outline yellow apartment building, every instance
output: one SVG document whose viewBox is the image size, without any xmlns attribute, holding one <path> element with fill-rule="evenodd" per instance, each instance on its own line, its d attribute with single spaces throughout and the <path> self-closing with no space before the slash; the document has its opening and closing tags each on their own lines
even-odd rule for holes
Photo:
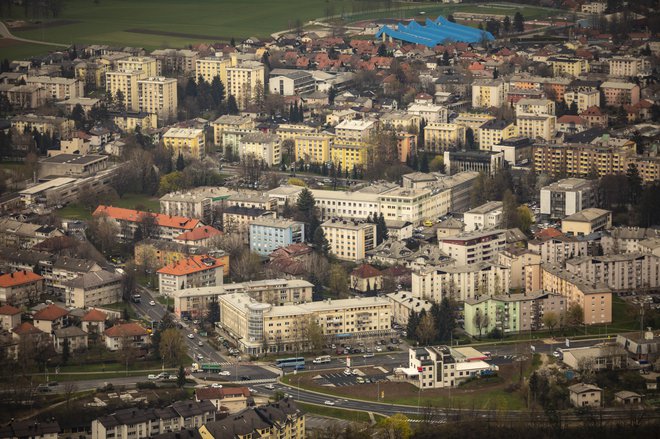
<svg viewBox="0 0 660 439">
<path fill-rule="evenodd" d="M 330 252 L 338 258 L 344 260 L 356 262 L 363 260 L 366 256 L 366 252 L 376 247 L 376 224 L 349 220 L 336 219 L 332 218 L 321 225 L 330 246 Z"/>
<path fill-rule="evenodd" d="M 553 68 L 553 76 L 566 76 L 577 77 L 584 73 L 588 73 L 590 68 L 589 62 L 585 59 L 568 57 L 551 57 L 546 61 Z"/>
<path fill-rule="evenodd" d="M 604 284 L 594 284 L 588 282 L 578 275 L 570 273 L 564 269 L 550 264 L 541 264 L 540 277 L 541 275 L 541 287 L 543 291 L 562 295 L 568 299 L 568 305 L 577 304 L 581 306 L 583 310 L 583 323 L 588 325 L 595 324 L 604 324 L 612 322 L 612 292 L 608 286 Z"/>
<path fill-rule="evenodd" d="M 314 127 L 309 126 L 300 124 L 280 124 L 277 128 L 276 133 L 281 141 L 288 140 L 295 140 L 297 137 L 308 134 L 313 134 L 318 133 L 318 129 Z"/>
<path fill-rule="evenodd" d="M 156 113 L 160 119 L 164 122 L 172 118 L 176 117 L 178 104 L 177 99 L 177 82 L 175 78 L 155 77 L 151 77 L 137 81 L 138 89 L 138 97 L 139 101 L 138 110 L 142 112 L 151 113 Z"/>
<path fill-rule="evenodd" d="M 167 131 L 163 137 L 163 144 L 165 148 L 172 150 L 174 159 L 181 153 L 184 157 L 192 158 L 200 160 L 204 158 L 205 154 L 205 146 L 204 131 L 201 129 L 177 128 L 172 128 Z"/>
<path fill-rule="evenodd" d="M 480 140 L 479 145 L 480 149 L 490 151 L 494 145 L 499 144 L 501 141 L 517 136 L 517 126 L 512 122 L 508 122 L 504 120 L 500 120 L 492 119 L 481 126 L 478 130 L 478 136 Z"/>
<path fill-rule="evenodd" d="M 144 78 L 145 77 L 152 77 L 158 75 L 157 59 L 150 57 L 143 57 L 133 56 L 118 60 L 116 64 L 116 70 L 125 72 L 134 71 L 141 71 Z"/>
<path fill-rule="evenodd" d="M 465 144 L 465 133 L 466 129 L 464 126 L 453 123 L 429 123 L 424 129 L 424 147 L 426 151 L 439 152 Z"/>
<path fill-rule="evenodd" d="M 144 77 L 141 71 L 136 70 L 134 71 L 112 71 L 106 72 L 106 91 L 112 95 L 115 100 L 118 92 L 121 91 L 124 100 L 125 108 L 132 111 L 139 111 L 138 81 Z"/>
<path fill-rule="evenodd" d="M 562 233 L 571 236 L 587 236 L 597 231 L 609 229 L 612 227 L 612 212 L 607 210 L 596 208 L 586 208 L 562 219 Z"/>
<path fill-rule="evenodd" d="M 327 163 L 330 159 L 330 151 L 333 144 L 333 136 L 331 134 L 313 133 L 298 135 L 295 139 L 295 161 L 303 160 L 307 163 Z M 348 169 L 352 171 L 352 167 Z"/>
<path fill-rule="evenodd" d="M 532 139 L 539 137 L 547 141 L 551 140 L 554 136 L 556 132 L 556 116 L 552 115 L 528 115 L 527 114 L 518 116 L 516 122 L 518 135 Z"/>
<path fill-rule="evenodd" d="M 464 126 L 467 131 L 467 128 L 471 128 L 473 132 L 474 136 L 475 143 L 479 144 L 480 142 L 478 130 L 483 124 L 491 120 L 495 120 L 495 116 L 485 113 L 460 113 L 457 118 L 454 119 L 453 123 Z"/>
<path fill-rule="evenodd" d="M 347 169 L 351 172 L 354 167 L 360 167 L 366 165 L 367 161 L 367 153 L 369 146 L 363 142 L 348 142 L 344 141 L 340 142 L 336 139 L 330 146 L 330 156 L 332 162 L 341 166 L 343 171 Z"/>
<path fill-rule="evenodd" d="M 472 104 L 473 108 L 479 108 L 500 107 L 504 102 L 504 82 L 501 80 L 489 80 L 485 79 L 483 80 L 475 80 L 472 86 Z"/>
<path fill-rule="evenodd" d="M 263 92 L 265 81 L 265 68 L 263 64 L 257 61 L 244 61 L 226 68 L 227 76 L 227 81 L 225 84 L 226 94 L 234 96 L 240 109 L 244 109 L 247 105 L 255 99 L 257 90 L 257 84 L 260 84 Z"/>
<path fill-rule="evenodd" d="M 217 57 L 205 57 L 197 60 L 195 64 L 195 77 L 197 80 L 201 77 L 210 84 L 215 76 L 219 77 L 223 84 L 227 87 L 227 68 L 232 66 L 232 62 L 231 58 Z"/>
<path fill-rule="evenodd" d="M 156 129 L 158 125 L 158 118 L 157 114 L 138 112 L 123 112 L 121 113 L 112 113 L 110 116 L 119 129 L 126 132 L 134 132 L 138 126 L 142 129 Z"/>
<path fill-rule="evenodd" d="M 214 144 L 217 146 L 222 146 L 222 136 L 225 131 L 243 131 L 252 130 L 255 126 L 255 120 L 247 116 L 231 115 L 223 115 L 211 123 L 214 133 Z"/>
</svg>

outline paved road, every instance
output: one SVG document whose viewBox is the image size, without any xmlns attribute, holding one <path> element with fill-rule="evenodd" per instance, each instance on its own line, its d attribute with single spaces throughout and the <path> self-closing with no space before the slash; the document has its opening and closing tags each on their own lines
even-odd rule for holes
<svg viewBox="0 0 660 439">
<path fill-rule="evenodd" d="M 4 23 L 0 22 L 0 36 L 4 38 L 12 39 L 14 40 L 28 43 L 45 45 L 61 47 L 69 47 L 69 45 L 60 43 L 50 42 L 35 40 L 27 39 L 15 36 L 12 34 Z"/>
</svg>

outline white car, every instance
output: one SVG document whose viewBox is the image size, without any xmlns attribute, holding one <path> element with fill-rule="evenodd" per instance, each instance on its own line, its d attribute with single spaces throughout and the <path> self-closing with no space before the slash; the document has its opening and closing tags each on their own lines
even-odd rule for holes
<svg viewBox="0 0 660 439">
<path fill-rule="evenodd" d="M 214 383 L 210 386 L 213 388 L 221 388 L 224 386 L 218 383 Z"/>
<path fill-rule="evenodd" d="M 149 374 L 148 376 L 148 380 L 157 380 L 158 378 L 158 376 L 154 374 Z"/>
<path fill-rule="evenodd" d="M 258 392 L 253 388 L 248 388 L 248 389 L 251 394 L 255 394 Z"/>
<path fill-rule="evenodd" d="M 323 403 L 326 405 L 333 406 L 335 405 L 335 402 L 334 401 L 327 400 Z"/>
<path fill-rule="evenodd" d="M 198 346 L 203 346 L 203 342 L 201 341 L 199 341 L 198 344 Z"/>
<path fill-rule="evenodd" d="M 190 339 L 194 339 L 194 334 L 190 333 L 189 335 L 188 333 L 188 338 Z"/>
<path fill-rule="evenodd" d="M 231 374 L 231 372 L 227 371 L 220 371 L 218 374 L 221 376 L 230 376 Z"/>
<path fill-rule="evenodd" d="M 377 352 L 381 352 L 383 351 L 382 347 L 379 346 L 375 348 L 376 353 Z"/>
<path fill-rule="evenodd" d="M 352 375 L 352 371 L 351 370 L 347 368 L 348 369 L 345 369 L 343 373 L 348 376 Z"/>
<path fill-rule="evenodd" d="M 156 302 L 153 300 L 152 299 L 149 303 L 149 305 L 154 306 L 156 305 Z"/>
</svg>

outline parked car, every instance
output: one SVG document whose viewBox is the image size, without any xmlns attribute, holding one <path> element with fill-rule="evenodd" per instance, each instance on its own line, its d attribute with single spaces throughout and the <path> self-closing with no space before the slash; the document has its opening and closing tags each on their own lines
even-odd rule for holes
<svg viewBox="0 0 660 439">
<path fill-rule="evenodd" d="M 156 302 L 153 300 L 152 299 L 149 303 L 149 305 L 154 306 L 156 305 Z"/>
<path fill-rule="evenodd" d="M 158 376 L 154 374 L 149 374 L 147 378 L 149 379 L 147 380 L 157 380 L 158 378 Z"/>
<path fill-rule="evenodd" d="M 363 356 L 363 358 L 370 358 L 374 357 L 374 353 L 365 353 Z"/>
<path fill-rule="evenodd" d="M 224 386 L 218 383 L 214 383 L 210 386 L 213 388 L 221 388 Z"/>
<path fill-rule="evenodd" d="M 266 384 L 264 387 L 267 389 L 272 390 L 276 389 L 275 388 L 274 384 Z"/>
<path fill-rule="evenodd" d="M 218 374 L 221 376 L 230 376 L 231 374 L 231 372 L 227 371 L 220 371 Z"/>
<path fill-rule="evenodd" d="M 247 381 L 251 380 L 251 377 L 246 375 L 244 375 L 239 378 L 243 381 Z"/>
<path fill-rule="evenodd" d="M 191 333 L 186 336 L 190 339 L 194 339 L 194 334 Z"/>
</svg>

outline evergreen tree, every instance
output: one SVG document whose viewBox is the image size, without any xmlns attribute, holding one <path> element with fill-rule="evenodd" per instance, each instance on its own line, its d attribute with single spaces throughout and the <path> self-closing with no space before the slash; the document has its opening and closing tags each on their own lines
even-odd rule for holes
<svg viewBox="0 0 660 439">
<path fill-rule="evenodd" d="M 384 43 L 381 43 L 378 48 L 377 55 L 380 57 L 386 57 L 387 55 L 387 49 Z"/>
<path fill-rule="evenodd" d="M 329 249 L 329 243 L 325 235 L 324 231 L 322 227 L 316 227 L 313 237 L 313 244 L 315 248 L 316 252 L 327 256 Z"/>
<path fill-rule="evenodd" d="M 219 303 L 214 300 L 209 302 L 208 306 L 208 310 L 206 318 L 207 322 L 213 324 L 219 321 L 220 321 L 220 312 Z"/>
<path fill-rule="evenodd" d="M 523 32 L 524 30 L 524 19 L 523 15 L 519 12 L 516 12 L 514 16 L 513 23 L 513 25 L 514 31 L 519 32 Z"/>
<path fill-rule="evenodd" d="M 493 71 L 493 79 L 497 79 L 499 77 L 499 73 L 496 66 Z"/>
<path fill-rule="evenodd" d="M 426 153 L 422 154 L 419 171 L 424 173 L 428 173 L 429 171 L 429 164 L 428 155 L 429 154 Z"/>
<path fill-rule="evenodd" d="M 330 105 L 333 105 L 337 93 L 335 88 L 333 87 L 335 86 L 331 86 L 328 91 L 328 101 Z"/>
<path fill-rule="evenodd" d="M 417 149 L 420 150 L 424 148 L 425 138 L 424 128 L 425 128 L 427 124 L 425 120 L 425 119 L 422 118 L 419 124 L 418 136 L 417 141 Z"/>
<path fill-rule="evenodd" d="M 233 47 L 236 47 L 236 42 L 234 37 L 232 37 L 230 41 L 230 45 Z"/>
<path fill-rule="evenodd" d="M 184 170 L 185 166 L 185 162 L 183 157 L 181 153 L 179 153 L 176 163 L 176 170 L 180 172 Z"/>
<path fill-rule="evenodd" d="M 225 89 L 224 85 L 219 76 L 215 76 L 212 81 L 211 86 L 211 94 L 213 102 L 216 107 L 220 106 L 224 99 Z"/>
<path fill-rule="evenodd" d="M 408 320 L 406 331 L 409 338 L 413 338 L 415 335 L 417 331 L 417 327 L 419 326 L 420 317 L 418 313 L 414 310 L 410 312 L 410 314 Z"/>
<path fill-rule="evenodd" d="M 643 181 L 639 174 L 639 172 L 636 164 L 631 163 L 628 168 L 626 174 L 628 182 L 630 193 L 630 199 L 633 204 L 637 203 L 637 201 L 642 192 L 642 185 Z"/>
<path fill-rule="evenodd" d="M 511 20 L 509 16 L 508 15 L 504 17 L 503 24 L 503 29 L 505 33 L 509 33 L 509 32 L 511 28 Z"/>
<path fill-rule="evenodd" d="M 71 115 L 71 119 L 74 120 L 76 128 L 79 129 L 83 129 L 85 118 L 85 112 L 83 108 L 80 104 L 76 104 L 73 109 Z"/>
<path fill-rule="evenodd" d="M 451 14 L 450 13 L 447 17 L 447 20 L 454 23 L 456 22 L 455 19 L 455 17 Z"/>
<path fill-rule="evenodd" d="M 466 130 L 465 134 L 466 138 L 466 148 L 469 149 L 474 149 L 475 145 L 474 132 L 472 128 L 468 127 Z"/>
<path fill-rule="evenodd" d="M 574 100 L 570 105 L 569 107 L 568 114 L 573 115 L 577 115 L 579 110 L 578 107 L 577 101 Z"/>
<path fill-rule="evenodd" d="M 186 85 L 185 92 L 185 96 L 192 97 L 197 97 L 198 92 L 197 91 L 197 82 L 192 78 L 190 78 L 187 83 Z"/>
<path fill-rule="evenodd" d="M 235 96 L 230 94 L 227 100 L 227 113 L 231 115 L 235 115 L 239 114 L 239 111 Z"/>
<path fill-rule="evenodd" d="M 389 234 L 383 213 L 381 211 L 380 216 L 376 219 L 377 231 L 377 245 L 388 239 Z"/>
<path fill-rule="evenodd" d="M 184 365 L 180 365 L 177 375 L 177 387 L 181 388 L 185 385 L 186 381 L 186 377 L 185 370 L 183 366 Z"/>
<path fill-rule="evenodd" d="M 449 64 L 450 57 L 449 52 L 445 49 L 442 56 L 443 65 L 448 66 Z"/>
<path fill-rule="evenodd" d="M 63 364 L 67 364 L 70 358 L 70 343 L 68 338 L 64 338 L 62 348 L 62 362 Z"/>
</svg>

